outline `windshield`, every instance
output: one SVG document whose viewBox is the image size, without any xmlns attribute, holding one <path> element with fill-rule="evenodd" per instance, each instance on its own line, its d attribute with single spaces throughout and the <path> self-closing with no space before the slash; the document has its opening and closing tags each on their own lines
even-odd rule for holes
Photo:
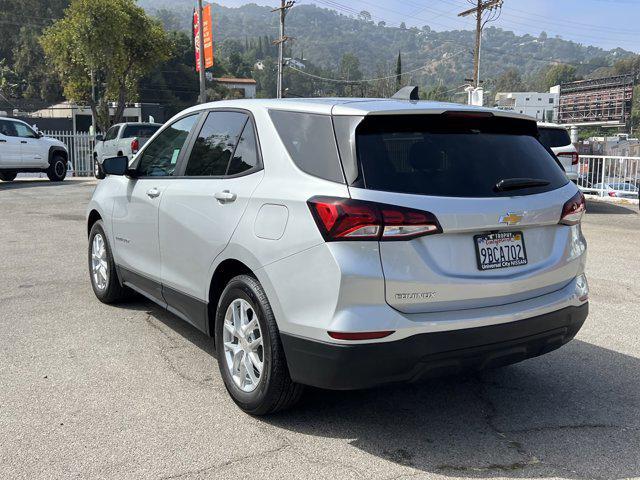
<svg viewBox="0 0 640 480">
<path fill-rule="evenodd" d="M 568 131 L 562 128 L 551 128 L 539 127 L 539 138 L 541 143 L 545 146 L 549 148 L 557 148 L 571 145 L 572 143 Z"/>
<path fill-rule="evenodd" d="M 456 197 L 486 197 L 524 195 L 546 192 L 564 186 L 568 180 L 561 167 L 535 136 L 536 128 L 533 122 L 500 117 L 449 116 L 445 115 L 414 116 L 374 116 L 365 118 L 356 131 L 356 143 L 362 186 L 368 189 L 415 194 Z M 505 180 L 521 184 L 521 188 L 504 190 L 498 185 Z"/>
</svg>

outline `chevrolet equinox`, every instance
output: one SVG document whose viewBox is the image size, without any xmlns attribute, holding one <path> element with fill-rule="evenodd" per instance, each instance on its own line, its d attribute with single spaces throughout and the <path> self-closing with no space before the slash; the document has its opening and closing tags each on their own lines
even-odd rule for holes
<svg viewBox="0 0 640 480">
<path fill-rule="evenodd" d="M 299 399 L 304 385 L 333 389 L 360 389 L 393 382 L 416 381 L 426 377 L 506 365 L 552 351 L 574 338 L 588 314 L 588 287 L 585 275 L 586 243 L 580 227 L 586 201 L 550 149 L 542 145 L 535 120 L 515 113 L 454 104 L 393 99 L 323 99 L 221 101 L 192 107 L 175 116 L 153 136 L 130 162 L 126 157 L 107 158 L 102 166 L 107 178 L 98 184 L 88 209 L 88 260 L 92 287 L 100 302 L 120 302 L 132 292 L 142 294 L 214 339 L 221 376 L 232 399 L 245 411 L 259 416 L 287 408 Z"/>
</svg>

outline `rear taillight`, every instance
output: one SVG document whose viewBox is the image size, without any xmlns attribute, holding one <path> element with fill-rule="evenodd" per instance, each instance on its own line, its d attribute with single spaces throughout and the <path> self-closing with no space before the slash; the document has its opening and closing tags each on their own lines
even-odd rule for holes
<svg viewBox="0 0 640 480">
<path fill-rule="evenodd" d="M 559 153 L 557 156 L 560 158 L 570 158 L 571 160 L 571 164 L 576 166 L 579 162 L 579 154 L 576 152 L 562 152 L 564 153 Z"/>
<path fill-rule="evenodd" d="M 609 191 L 608 194 L 611 197 L 616 197 L 617 195 L 615 191 Z"/>
<path fill-rule="evenodd" d="M 131 150 L 133 154 L 137 153 L 139 149 L 139 142 L 137 138 L 134 138 L 131 142 Z"/>
<path fill-rule="evenodd" d="M 560 221 L 561 224 L 568 225 L 575 225 L 579 223 L 586 209 L 586 203 L 585 198 L 582 192 L 577 192 L 573 197 L 564 204 Z"/>
<path fill-rule="evenodd" d="M 408 208 L 366 201 L 343 198 L 318 196 L 308 200 L 308 205 L 322 235 L 325 241 L 367 240 L 391 241 L 396 240 L 404 240 L 442 232 L 442 228 L 433 213 Z"/>
</svg>

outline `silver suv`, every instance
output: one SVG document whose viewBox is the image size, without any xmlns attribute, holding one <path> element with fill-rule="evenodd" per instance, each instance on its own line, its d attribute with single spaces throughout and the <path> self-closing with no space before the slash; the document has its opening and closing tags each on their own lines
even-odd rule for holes
<svg viewBox="0 0 640 480">
<path fill-rule="evenodd" d="M 220 372 L 231 397 L 242 409 L 253 414 L 266 414 L 293 405 L 305 385 L 334 389 L 353 389 L 509 364 L 554 350 L 573 338 L 587 317 L 586 244 L 580 225 L 586 201 L 547 148 L 539 142 L 536 122 L 513 113 L 452 104 L 395 100 L 340 99 L 228 100 L 197 106 L 178 114 L 153 136 L 131 163 L 124 157 L 107 158 L 103 165 L 107 178 L 98 185 L 88 208 L 90 282 L 98 299 L 106 303 L 122 301 L 132 291 L 140 293 L 214 338 Z"/>
</svg>

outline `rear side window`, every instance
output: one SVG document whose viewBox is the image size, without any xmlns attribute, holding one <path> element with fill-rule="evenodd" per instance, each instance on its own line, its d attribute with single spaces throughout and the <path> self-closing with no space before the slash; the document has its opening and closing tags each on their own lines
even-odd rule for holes
<svg viewBox="0 0 640 480">
<path fill-rule="evenodd" d="M 298 168 L 311 175 L 335 182 L 345 183 L 344 177 L 340 163 L 332 123 L 330 116 L 305 113 L 271 110 L 270 115 L 276 129 L 290 156 Z"/>
<path fill-rule="evenodd" d="M 244 127 L 248 119 L 248 115 L 237 112 L 213 112 L 209 113 L 197 137 L 189 158 L 184 175 L 189 176 L 222 176 L 226 174 L 227 168 Z"/>
<path fill-rule="evenodd" d="M 546 147 L 551 148 L 555 148 L 567 146 L 572 144 L 568 131 L 564 129 L 539 127 L 539 138 L 541 143 Z"/>
<path fill-rule="evenodd" d="M 479 117 L 436 115 L 417 116 L 378 116 L 366 118 L 356 130 L 356 143 L 358 160 L 364 188 L 378 190 L 404 193 L 451 197 L 486 197 L 524 195 L 544 192 L 558 188 L 569 182 L 557 163 L 535 136 L 536 130 L 533 122 L 501 117 Z M 522 188 L 514 191 L 499 191 L 496 185 L 502 180 L 523 178 L 547 181 L 548 185 Z"/>
<path fill-rule="evenodd" d="M 240 138 L 228 168 L 227 175 L 235 175 L 249 170 L 256 167 L 258 163 L 257 145 L 253 123 L 249 119 L 246 124 Z"/>
<path fill-rule="evenodd" d="M 126 125 L 122 134 L 122 138 L 131 138 L 135 137 L 142 138 L 150 138 L 158 130 L 160 126 L 152 125 Z"/>
</svg>

